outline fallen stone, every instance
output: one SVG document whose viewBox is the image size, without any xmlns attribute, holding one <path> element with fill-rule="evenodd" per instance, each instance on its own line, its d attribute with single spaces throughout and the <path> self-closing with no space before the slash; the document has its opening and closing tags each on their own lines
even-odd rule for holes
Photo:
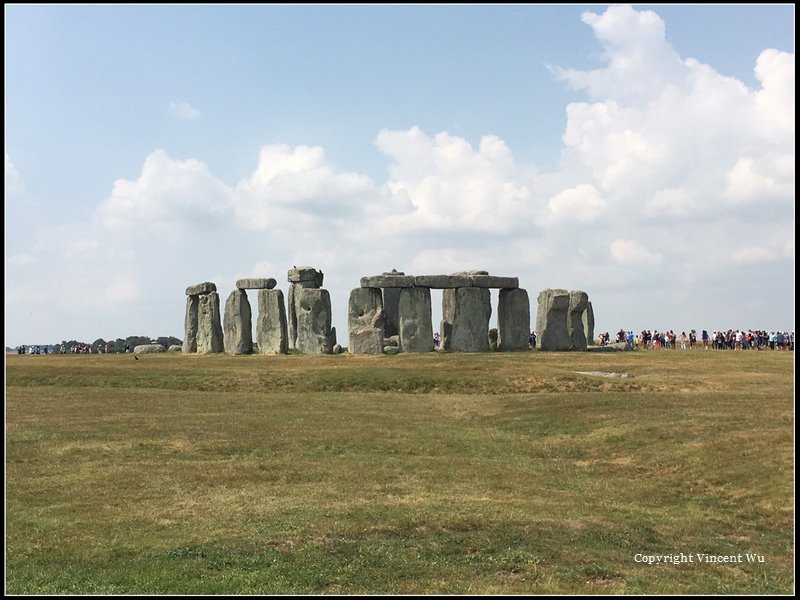
<svg viewBox="0 0 800 600">
<path fill-rule="evenodd" d="M 585 372 L 577 371 L 576 373 L 585 375 L 590 376 L 596 376 L 608 378 L 629 378 L 634 376 L 629 373 L 609 372 L 591 371 Z"/>
<path fill-rule="evenodd" d="M 182 352 L 182 346 L 177 344 L 169 345 L 168 352 Z"/>
<path fill-rule="evenodd" d="M 133 352 L 135 354 L 156 353 L 160 353 L 165 352 L 165 348 L 159 344 L 148 344 L 144 345 L 138 345 L 134 347 Z"/>
<path fill-rule="evenodd" d="M 385 346 L 383 350 L 385 354 L 390 355 L 395 355 L 400 353 L 400 348 L 396 346 Z"/>
</svg>

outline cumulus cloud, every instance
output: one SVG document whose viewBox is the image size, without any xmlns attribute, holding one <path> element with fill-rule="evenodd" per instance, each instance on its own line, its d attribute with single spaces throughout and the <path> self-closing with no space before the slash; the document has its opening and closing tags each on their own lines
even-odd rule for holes
<svg viewBox="0 0 800 600">
<path fill-rule="evenodd" d="M 240 182 L 235 189 L 235 209 L 238 220 L 243 226 L 254 229 L 264 229 L 285 220 L 291 221 L 292 214 L 323 215 L 332 218 L 347 218 L 376 192 L 374 184 L 370 178 L 361 174 L 339 170 L 327 160 L 323 148 L 303 146 L 292 147 L 285 145 L 275 144 L 263 147 L 259 154 L 257 167 L 251 176 Z"/>
<path fill-rule="evenodd" d="M 96 215 L 107 227 L 118 230 L 151 227 L 176 232 L 186 230 L 207 230 L 219 227 L 228 220 L 232 212 L 232 200 L 231 190 L 211 174 L 202 162 L 192 159 L 182 161 L 173 159 L 163 150 L 156 150 L 146 158 L 139 178 L 133 181 L 120 179 L 115 182 L 110 196 L 104 200 L 96 211 Z"/>
<path fill-rule="evenodd" d="M 430 137 L 415 126 L 406 131 L 381 130 L 375 141 L 376 147 L 390 159 L 390 179 L 385 185 L 392 196 L 407 199 L 410 210 L 395 221 L 395 226 L 407 228 L 428 228 L 432 229 L 459 228 L 497 232 L 506 231 L 532 221 L 535 167 L 517 164 L 506 144 L 496 136 L 488 135 L 481 139 L 477 149 L 462 138 L 443 132 Z"/>
<path fill-rule="evenodd" d="M 184 121 L 189 121 L 199 119 L 201 115 L 199 110 L 187 102 L 176 102 L 174 101 L 169 103 L 168 111 L 170 115 Z"/>
<path fill-rule="evenodd" d="M 541 221 L 545 223 L 568 222 L 591 223 L 606 211 L 607 203 L 592 184 L 582 184 L 565 190 L 552 197 L 547 206 L 547 211 Z"/>
</svg>

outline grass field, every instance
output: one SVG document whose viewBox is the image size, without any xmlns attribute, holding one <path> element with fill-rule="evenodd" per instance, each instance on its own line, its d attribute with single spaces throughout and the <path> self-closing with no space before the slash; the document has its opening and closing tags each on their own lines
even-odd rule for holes
<svg viewBox="0 0 800 600">
<path fill-rule="evenodd" d="M 442 354 L 383 356 L 317 356 L 133 355 L 6 356 L 6 592 L 10 594 L 618 594 L 791 594 L 794 590 L 794 353 L 679 350 L 604 354 L 584 353 Z M 682 554 L 692 563 L 646 564 L 640 557 Z M 627 372 L 630 378 L 589 377 L 576 371 Z M 738 562 L 701 562 L 702 555 L 733 557 Z"/>
</svg>

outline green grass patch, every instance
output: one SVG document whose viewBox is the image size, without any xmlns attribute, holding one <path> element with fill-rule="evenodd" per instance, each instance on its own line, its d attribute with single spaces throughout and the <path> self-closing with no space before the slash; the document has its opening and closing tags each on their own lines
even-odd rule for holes
<svg viewBox="0 0 800 600">
<path fill-rule="evenodd" d="M 193 355 L 7 356 L 6 369 L 6 592 L 19 594 L 790 594 L 794 574 L 793 353 L 704 351 L 604 354 L 541 353 L 365 356 L 201 356 Z M 761 555 L 764 561 L 647 565 L 635 556 L 682 554 Z M 576 371 L 627 372 L 628 378 L 591 377 Z"/>
</svg>

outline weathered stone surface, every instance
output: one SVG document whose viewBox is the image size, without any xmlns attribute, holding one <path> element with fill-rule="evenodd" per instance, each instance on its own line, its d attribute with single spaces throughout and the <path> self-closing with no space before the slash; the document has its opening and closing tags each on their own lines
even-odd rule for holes
<svg viewBox="0 0 800 600">
<path fill-rule="evenodd" d="M 488 334 L 488 339 L 489 351 L 493 352 L 498 350 L 498 328 L 490 328 Z"/>
<path fill-rule="evenodd" d="M 182 346 L 177 344 L 169 345 L 168 352 L 182 352 Z"/>
<path fill-rule="evenodd" d="M 197 348 L 197 353 L 219 353 L 224 351 L 224 339 L 220 317 L 220 309 L 219 296 L 217 292 L 213 292 L 199 296 L 198 317 Z"/>
<path fill-rule="evenodd" d="M 414 286 L 419 287 L 425 287 L 433 289 L 448 289 L 460 287 L 472 287 L 472 277 L 461 275 L 423 275 L 414 277 Z"/>
<path fill-rule="evenodd" d="M 385 346 L 383 350 L 385 354 L 390 355 L 394 355 L 400 353 L 400 348 L 397 346 Z"/>
<path fill-rule="evenodd" d="M 481 276 L 487 276 L 489 275 L 488 271 L 478 270 L 472 270 L 470 271 L 461 271 L 453 273 L 454 276 L 464 276 L 468 277 Z"/>
<path fill-rule="evenodd" d="M 276 279 L 272 278 L 246 278 L 237 280 L 236 285 L 237 289 L 272 289 L 276 287 L 277 283 Z"/>
<path fill-rule="evenodd" d="M 429 352 L 433 350 L 433 340 L 430 290 L 426 288 L 416 287 L 414 288 L 402 288 L 400 292 L 399 309 L 400 348 L 404 352 Z"/>
<path fill-rule="evenodd" d="M 587 351 L 587 341 L 583 321 L 583 315 L 588 307 L 588 295 L 582 291 L 571 291 L 569 294 L 569 306 L 567 320 L 567 330 L 570 342 L 570 350 L 577 351 Z"/>
<path fill-rule="evenodd" d="M 287 303 L 287 314 L 288 340 L 289 348 L 294 349 L 296 348 L 297 333 L 297 322 L 296 299 L 296 290 L 302 288 L 293 283 L 289 285 Z"/>
<path fill-rule="evenodd" d="M 519 287 L 518 277 L 504 277 L 485 275 L 473 275 L 471 278 L 473 282 L 473 287 L 486 288 L 513 289 Z"/>
<path fill-rule="evenodd" d="M 300 287 L 311 288 L 318 288 L 322 287 L 324 274 L 320 271 L 312 267 L 294 267 L 288 271 L 288 281 L 291 283 L 295 283 L 300 284 Z"/>
<path fill-rule="evenodd" d="M 595 352 L 612 352 L 633 351 L 634 349 L 631 344 L 629 344 L 626 342 L 621 342 L 619 343 L 613 343 L 602 346 L 595 345 L 587 348 L 588 351 Z"/>
<path fill-rule="evenodd" d="M 399 335 L 399 306 L 400 288 L 392 288 L 382 288 L 384 316 L 384 327 L 386 337 Z"/>
<path fill-rule="evenodd" d="M 594 345 L 594 332 L 595 322 L 592 304 L 590 301 L 587 308 L 582 315 L 583 326 L 584 324 L 584 330 L 588 346 Z"/>
<path fill-rule="evenodd" d="M 505 288 L 500 290 L 498 304 L 498 351 L 525 351 L 529 350 L 530 328 L 530 305 L 527 291 L 520 288 Z"/>
<path fill-rule="evenodd" d="M 361 287 L 372 288 L 401 288 L 412 287 L 414 284 L 414 276 L 396 275 L 376 275 L 378 276 L 362 277 L 360 283 Z"/>
<path fill-rule="evenodd" d="M 186 296 L 192 296 L 206 294 L 217 291 L 216 285 L 211 282 L 204 282 L 186 288 Z"/>
<path fill-rule="evenodd" d="M 381 289 L 360 287 L 352 290 L 349 297 L 348 314 L 349 347 L 352 354 L 380 354 L 383 348 L 384 332 L 384 315 Z"/>
<path fill-rule="evenodd" d="M 295 303 L 297 315 L 297 348 L 301 353 L 318 354 L 330 354 L 334 343 L 331 333 L 331 306 L 329 292 L 323 289 L 313 288 L 296 288 L 295 293 Z"/>
<path fill-rule="evenodd" d="M 193 353 L 197 352 L 198 311 L 199 309 L 199 296 L 195 295 L 189 295 L 187 299 L 185 317 L 185 330 L 184 339 L 182 347 L 182 351 L 186 353 Z"/>
<path fill-rule="evenodd" d="M 570 349 L 570 339 L 567 327 L 567 318 L 569 307 L 569 291 L 562 289 L 547 289 L 539 292 L 536 323 L 537 341 L 537 346 L 540 350 L 551 351 L 565 351 Z"/>
<path fill-rule="evenodd" d="M 256 335 L 259 354 L 288 354 L 288 344 L 287 321 L 282 289 L 260 289 L 258 293 L 258 302 L 259 312 L 256 322 Z"/>
<path fill-rule="evenodd" d="M 400 345 L 400 338 L 399 333 L 398 335 L 394 335 L 386 338 L 384 338 L 384 346 L 394 346 L 399 347 Z"/>
<path fill-rule="evenodd" d="M 442 334 L 442 346 L 444 350 L 469 352 L 488 352 L 488 325 L 491 314 L 491 294 L 488 288 L 466 287 L 453 289 L 445 289 L 443 293 L 442 309 L 443 317 L 441 330 Z"/>
<path fill-rule="evenodd" d="M 339 344 L 334 344 L 334 345 L 332 349 L 332 354 L 340 354 L 344 352 L 344 351 L 343 347 Z"/>
<path fill-rule="evenodd" d="M 235 289 L 229 296 L 226 302 L 223 320 L 224 348 L 226 353 L 234 355 L 251 354 L 253 350 L 252 329 L 252 318 L 251 307 L 246 292 L 242 289 Z"/>
<path fill-rule="evenodd" d="M 165 348 L 159 344 L 148 344 L 144 345 L 138 345 L 134 347 L 133 352 L 135 354 L 156 353 L 160 353 L 165 352 Z"/>
</svg>

